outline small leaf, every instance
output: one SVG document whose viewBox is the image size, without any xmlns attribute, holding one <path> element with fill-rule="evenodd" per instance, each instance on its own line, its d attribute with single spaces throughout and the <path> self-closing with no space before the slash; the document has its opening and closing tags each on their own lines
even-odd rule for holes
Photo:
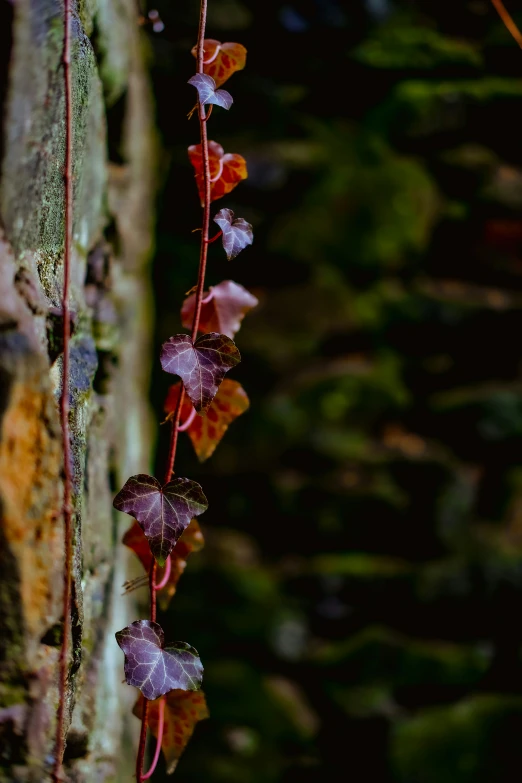
<svg viewBox="0 0 522 783">
<path fill-rule="evenodd" d="M 165 759 L 168 774 L 172 774 L 175 770 L 177 763 L 192 735 L 197 722 L 210 717 L 203 691 L 191 692 L 176 689 L 169 692 L 165 698 L 165 704 L 164 725 L 161 746 Z M 149 703 L 148 724 L 153 735 L 157 738 L 158 734 L 159 708 L 160 699 Z M 144 698 L 140 693 L 133 709 L 133 714 L 141 719 L 143 714 Z"/>
<path fill-rule="evenodd" d="M 235 258 L 245 247 L 252 244 L 253 240 L 252 226 L 242 218 L 234 219 L 234 211 L 223 207 L 215 216 L 213 220 L 218 224 L 223 233 L 222 241 L 228 260 Z"/>
<path fill-rule="evenodd" d="M 170 575 L 167 584 L 158 593 L 158 602 L 161 609 L 165 611 L 175 593 L 180 578 L 185 569 L 188 556 L 193 552 L 201 550 L 204 545 L 203 535 L 196 519 L 192 519 L 190 523 L 174 547 L 170 555 L 171 563 Z M 152 560 L 152 556 L 148 542 L 138 522 L 134 521 L 123 537 L 121 542 L 131 549 L 137 556 L 142 564 L 145 571 L 149 571 Z"/>
<path fill-rule="evenodd" d="M 125 677 L 128 684 L 138 688 L 146 699 L 154 700 L 174 689 L 179 689 L 192 691 L 198 690 L 202 682 L 203 668 L 197 651 L 185 642 L 176 642 L 164 647 L 164 631 L 159 624 L 146 620 L 138 620 L 115 634 L 118 644 L 125 654 Z"/>
<path fill-rule="evenodd" d="M 214 39 L 204 39 L 204 72 L 214 78 L 215 82 L 218 87 L 222 85 L 236 71 L 241 70 L 245 67 L 247 50 L 244 46 L 238 43 L 227 42 L 222 43 Z M 192 48 L 192 54 L 197 58 L 197 45 Z"/>
<path fill-rule="evenodd" d="M 207 509 L 208 503 L 200 485 L 186 478 L 176 478 L 163 486 L 153 477 L 143 474 L 139 474 L 128 479 L 124 486 L 114 499 L 113 504 L 115 508 L 131 515 L 138 521 L 146 536 L 152 553 L 160 565 L 163 564 L 193 516 L 198 516 Z"/>
<path fill-rule="evenodd" d="M 220 282 L 217 286 L 211 287 L 208 292 L 204 292 L 204 301 L 201 310 L 199 329 L 202 333 L 217 332 L 232 338 L 240 328 L 242 320 L 245 314 L 258 305 L 258 300 L 246 288 L 230 280 Z M 196 295 L 190 295 L 184 301 L 181 312 L 183 327 L 191 328 L 194 312 Z"/>
<path fill-rule="evenodd" d="M 211 201 L 215 201 L 233 190 L 240 181 L 247 178 L 246 160 L 240 155 L 229 153 L 225 154 L 222 146 L 214 141 L 208 141 L 211 184 Z M 195 170 L 195 176 L 202 205 L 204 200 L 204 182 L 202 149 L 201 144 L 189 146 L 188 150 L 189 158 Z"/>
<path fill-rule="evenodd" d="M 231 106 L 233 102 L 232 96 L 226 90 L 216 90 L 216 84 L 213 78 L 205 74 L 197 73 L 187 81 L 198 90 L 199 101 L 202 105 L 213 104 L 220 106 L 228 110 Z"/>
<path fill-rule="evenodd" d="M 210 333 L 198 338 L 194 344 L 188 335 L 183 334 L 175 335 L 162 345 L 160 357 L 161 365 L 165 371 L 179 376 L 183 382 L 186 391 L 195 409 L 199 413 L 206 410 L 217 392 L 220 384 L 227 372 L 241 361 L 240 353 L 231 339 L 225 335 L 216 333 Z"/>
<path fill-rule="evenodd" d="M 245 391 L 239 383 L 229 379 L 224 379 L 217 394 L 211 403 L 205 415 L 195 417 L 187 430 L 199 460 L 203 462 L 211 456 L 217 445 L 223 437 L 231 422 L 247 410 L 250 403 Z M 176 409 L 181 384 L 174 384 L 169 390 L 165 403 L 165 410 L 168 414 Z M 181 420 L 188 418 L 192 407 L 186 400 L 182 407 Z"/>
</svg>

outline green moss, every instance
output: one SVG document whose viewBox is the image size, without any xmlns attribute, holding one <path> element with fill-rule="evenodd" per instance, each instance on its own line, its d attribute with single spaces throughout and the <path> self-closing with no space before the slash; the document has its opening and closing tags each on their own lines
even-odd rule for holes
<svg viewBox="0 0 522 783">
<path fill-rule="evenodd" d="M 495 695 L 485 695 L 476 697 L 449 707 L 438 707 L 425 710 L 415 717 L 397 725 L 392 736 L 391 755 L 398 782 L 403 783 L 487 783 L 498 779 L 507 780 L 504 774 L 499 775 L 498 758 L 506 760 L 506 771 L 519 768 L 522 761 L 522 748 L 518 731 L 522 721 L 522 699 Z"/>
<path fill-rule="evenodd" d="M 120 5 L 104 0 L 100 0 L 96 14 L 97 42 L 100 64 L 100 74 L 102 81 L 107 105 L 112 105 L 123 93 L 127 86 L 130 67 L 129 56 L 130 58 L 128 27 L 129 23 L 136 24 L 134 16 L 130 20 L 128 15 Z"/>
<path fill-rule="evenodd" d="M 490 657 L 478 648 L 440 642 L 422 642 L 404 637 L 383 627 L 372 626 L 345 641 L 330 643 L 316 653 L 315 662 L 330 669 L 332 679 L 359 685 L 387 685 L 391 688 L 417 687 L 421 685 L 462 686 L 477 682 L 487 669 Z"/>
<path fill-rule="evenodd" d="M 0 198 L 2 214 L 16 254 L 20 255 L 26 250 L 37 251 L 37 266 L 45 292 L 54 305 L 58 303 L 57 270 L 61 262 L 64 235 L 63 210 L 64 187 L 63 172 L 65 128 L 63 70 L 60 65 L 63 42 L 63 23 L 54 6 L 49 5 L 49 14 L 39 13 L 38 28 L 26 22 L 25 14 L 31 13 L 23 3 L 18 22 L 22 30 L 16 39 L 8 118 L 10 154 L 4 162 Z M 72 42 L 73 131 L 74 138 L 73 157 L 75 212 L 74 239 L 84 253 L 101 226 L 102 197 L 105 173 L 104 137 L 105 133 L 104 112 L 94 54 L 90 42 L 81 29 L 73 26 L 78 35 Z M 28 113 L 32 122 L 27 124 Z"/>
<path fill-rule="evenodd" d="M 483 65 L 483 59 L 477 47 L 471 42 L 449 38 L 432 29 L 419 25 L 413 26 L 408 20 L 394 19 L 388 24 L 379 26 L 371 37 L 367 38 L 354 52 L 355 58 L 366 65 L 381 69 L 433 70 L 437 68 L 450 66 L 454 69 L 464 66 L 469 68 L 478 69 Z"/>
</svg>

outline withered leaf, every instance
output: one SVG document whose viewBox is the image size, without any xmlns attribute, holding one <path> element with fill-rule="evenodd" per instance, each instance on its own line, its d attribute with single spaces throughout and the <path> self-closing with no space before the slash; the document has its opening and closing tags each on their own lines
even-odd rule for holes
<svg viewBox="0 0 522 783">
<path fill-rule="evenodd" d="M 209 289 L 203 296 L 204 300 L 201 310 L 199 329 L 202 333 L 218 332 L 232 338 L 240 328 L 242 320 L 245 314 L 259 303 L 256 297 L 242 286 L 230 280 L 226 280 Z M 195 295 L 190 295 L 184 301 L 181 312 L 183 327 L 191 328 L 195 305 Z"/>
<path fill-rule="evenodd" d="M 178 761 L 192 735 L 197 722 L 210 717 L 203 691 L 192 692 L 176 689 L 169 692 L 165 697 L 164 725 L 161 745 L 167 768 L 167 774 L 173 774 Z M 157 739 L 158 733 L 159 711 L 160 698 L 149 703 L 148 722 L 151 731 Z M 133 714 L 142 719 L 144 700 L 140 693 L 133 709 Z"/>
<path fill-rule="evenodd" d="M 228 42 L 222 43 L 214 39 L 204 39 L 204 72 L 214 78 L 215 82 L 218 87 L 222 85 L 234 72 L 241 70 L 245 67 L 247 50 L 244 46 L 238 43 Z M 192 54 L 197 58 L 197 45 L 192 48 Z"/>
<path fill-rule="evenodd" d="M 217 394 L 210 405 L 205 415 L 194 417 L 187 431 L 199 460 L 202 462 L 209 458 L 224 435 L 231 422 L 247 410 L 249 406 L 249 400 L 240 383 L 226 378 L 222 383 Z M 176 409 L 180 388 L 180 384 L 171 385 L 165 404 L 165 411 L 168 413 Z M 181 419 L 187 419 L 193 406 L 186 400 L 182 406 Z"/>
<path fill-rule="evenodd" d="M 192 519 L 173 549 L 170 555 L 171 563 L 171 569 L 169 578 L 166 584 L 158 593 L 158 601 L 160 608 L 164 611 L 168 606 L 176 590 L 178 582 L 186 566 L 187 559 L 189 555 L 202 549 L 204 545 L 204 539 L 199 525 L 196 519 Z M 134 521 L 122 538 L 122 543 L 134 551 L 142 564 L 145 571 L 149 571 L 152 560 L 152 556 L 148 542 L 138 522 Z M 158 582 L 160 577 L 156 577 Z"/>
<path fill-rule="evenodd" d="M 211 185 L 211 202 L 219 199 L 234 189 L 240 181 L 247 178 L 247 172 L 246 161 L 241 155 L 233 153 L 224 153 L 223 147 L 213 140 L 208 142 Z M 204 179 L 202 149 L 201 144 L 189 146 L 188 150 L 189 158 L 195 170 L 195 177 L 202 205 L 204 200 Z"/>
</svg>

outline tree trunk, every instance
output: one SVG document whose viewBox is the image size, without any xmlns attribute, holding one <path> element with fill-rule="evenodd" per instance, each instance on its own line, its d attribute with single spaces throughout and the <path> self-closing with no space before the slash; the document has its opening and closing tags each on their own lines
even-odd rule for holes
<svg viewBox="0 0 522 783">
<path fill-rule="evenodd" d="M 72 0 L 73 157 L 74 217 L 71 292 L 74 331 L 71 343 L 70 422 L 74 468 L 75 521 L 71 651 L 67 706 L 66 776 L 71 783 L 128 780 L 133 766 L 132 753 L 120 753 L 121 737 L 134 735 L 137 721 L 129 716 L 134 694 L 123 683 L 123 659 L 113 634 L 133 618 L 132 597 L 121 598 L 127 556 L 120 542 L 124 519 L 117 519 L 112 510 L 112 494 L 129 475 L 149 469 L 150 430 L 147 406 L 151 328 L 148 267 L 152 238 L 153 178 L 153 116 L 136 5 L 130 0 Z M 10 58 L 0 79 L 8 85 L 3 96 L 2 171 L 0 185 L 0 781 L 42 782 L 50 779 L 57 705 L 57 667 L 62 626 L 63 532 L 61 510 L 63 462 L 57 403 L 61 384 L 61 298 L 64 232 L 64 88 L 62 63 L 63 3 L 56 0 L 18 0 L 8 7 L 4 0 L 2 36 L 11 29 Z M 108 115 L 111 147 L 118 150 L 119 163 L 108 161 Z"/>
</svg>

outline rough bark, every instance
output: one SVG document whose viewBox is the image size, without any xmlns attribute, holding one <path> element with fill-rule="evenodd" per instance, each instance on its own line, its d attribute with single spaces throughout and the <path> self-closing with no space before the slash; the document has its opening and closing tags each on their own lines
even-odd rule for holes
<svg viewBox="0 0 522 783">
<path fill-rule="evenodd" d="M 74 154 L 74 214 L 71 306 L 74 312 L 71 352 L 71 427 L 74 462 L 75 523 L 71 668 L 67 698 L 66 775 L 73 783 L 128 779 L 133 754 L 120 752 L 121 739 L 136 729 L 127 717 L 133 695 L 122 683 L 121 657 L 113 635 L 132 615 L 131 598 L 120 598 L 126 556 L 120 543 L 122 523 L 112 514 L 112 490 L 129 475 L 148 468 L 149 434 L 147 405 L 150 299 L 147 263 L 151 252 L 153 188 L 153 140 L 151 99 L 144 69 L 144 51 L 133 0 L 81 0 L 73 3 L 72 50 Z M 61 600 L 63 578 L 62 459 L 57 403 L 61 382 L 60 300 L 63 271 L 64 214 L 63 210 L 64 96 L 62 67 L 63 3 L 56 0 L 16 0 L 14 12 L 8 83 L 3 109 L 3 155 L 0 194 L 0 782 L 17 780 L 29 783 L 50 779 L 57 700 L 57 663 L 62 625 Z M 123 164 L 108 161 L 106 108 L 118 100 L 124 108 L 120 145 Z"/>
</svg>

